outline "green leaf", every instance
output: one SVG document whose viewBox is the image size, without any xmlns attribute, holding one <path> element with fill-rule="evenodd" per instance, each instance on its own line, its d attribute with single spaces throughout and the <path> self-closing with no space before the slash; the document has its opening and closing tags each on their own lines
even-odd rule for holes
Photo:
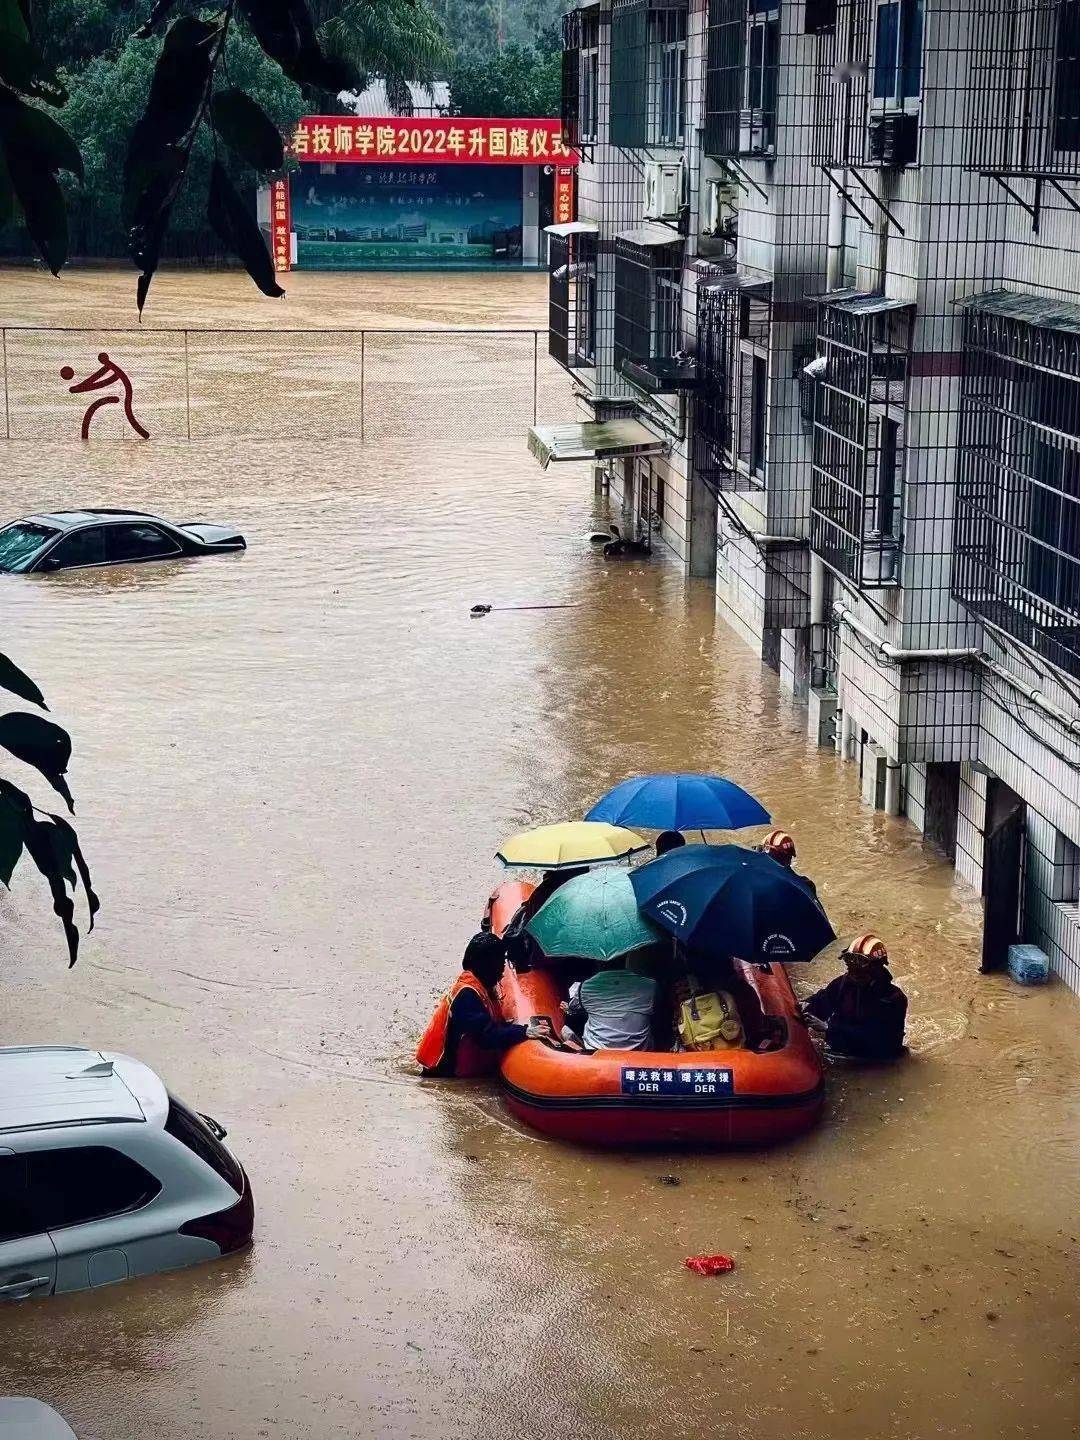
<svg viewBox="0 0 1080 1440">
<path fill-rule="evenodd" d="M 19 760 L 38 770 L 48 782 L 64 799 L 70 812 L 74 811 L 73 799 L 64 778 L 71 756 L 71 740 L 67 732 L 61 727 L 41 717 L 21 712 L 11 712 L 0 716 L 0 744 Z"/>
<path fill-rule="evenodd" d="M 33 680 L 7 656 L 0 654 L 0 686 L 22 699 L 38 705 L 44 709 L 48 709 L 43 694 Z"/>
<path fill-rule="evenodd" d="M 256 170 L 264 172 L 278 170 L 284 165 L 284 148 L 281 135 L 260 105 L 238 88 L 231 87 L 214 94 L 211 103 L 211 116 L 215 128 L 228 145 L 244 160 Z"/>
<path fill-rule="evenodd" d="M 187 170 L 198 127 L 206 107 L 224 31 L 221 22 L 208 22 L 193 16 L 181 16 L 170 25 L 155 68 L 145 108 L 132 131 L 124 171 L 124 209 L 130 229 L 130 254 L 143 273 L 136 290 L 140 314 L 157 264 L 172 208 Z"/>
<path fill-rule="evenodd" d="M 354 86 L 357 79 L 355 68 L 339 59 L 326 56 L 321 48 L 305 0 L 239 0 L 240 8 L 264 52 L 278 63 L 287 76 L 299 84 L 312 86 L 335 93 Z"/>
<path fill-rule="evenodd" d="M 9 163 L 15 155 L 30 157 L 33 164 L 53 172 L 66 169 L 81 181 L 84 177 L 83 162 L 78 147 L 64 128 L 49 114 L 13 95 L 0 93 L 0 138 L 8 155 Z"/>
<path fill-rule="evenodd" d="M 274 299 L 286 293 L 277 283 L 271 257 L 260 230 L 251 211 L 239 198 L 220 161 L 215 161 L 212 172 L 207 217 L 221 240 L 241 261 L 258 288 L 266 295 Z"/>
</svg>

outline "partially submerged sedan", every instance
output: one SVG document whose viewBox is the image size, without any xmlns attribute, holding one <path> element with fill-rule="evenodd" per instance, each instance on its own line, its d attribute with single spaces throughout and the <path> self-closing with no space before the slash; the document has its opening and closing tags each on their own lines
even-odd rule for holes
<svg viewBox="0 0 1080 1440">
<path fill-rule="evenodd" d="M 234 526 L 193 522 L 176 525 L 147 513 L 104 509 L 84 509 L 33 515 L 0 528 L 0 572 L 15 573 L 46 572 L 92 566 L 133 563 L 246 549 L 245 539 Z"/>
</svg>

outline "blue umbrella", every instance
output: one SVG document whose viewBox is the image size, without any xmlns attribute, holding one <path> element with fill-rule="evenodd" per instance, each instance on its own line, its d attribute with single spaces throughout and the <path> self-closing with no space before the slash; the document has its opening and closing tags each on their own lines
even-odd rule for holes
<svg viewBox="0 0 1080 1440">
<path fill-rule="evenodd" d="M 659 830 L 686 830 L 735 829 L 768 823 L 772 817 L 757 800 L 734 782 L 718 776 L 688 773 L 665 773 L 628 779 L 616 786 L 592 807 L 586 818 Z"/>
<path fill-rule="evenodd" d="M 770 856 L 733 845 L 712 846 L 698 844 L 676 849 L 630 872 L 630 880 L 641 911 L 692 950 L 730 955 L 752 962 L 807 962 L 836 937 L 823 908 L 796 877 Z"/>
</svg>

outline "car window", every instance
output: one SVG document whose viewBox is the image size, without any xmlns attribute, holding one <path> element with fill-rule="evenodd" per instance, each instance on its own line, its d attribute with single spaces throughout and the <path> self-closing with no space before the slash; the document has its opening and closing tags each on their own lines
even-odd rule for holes
<svg viewBox="0 0 1080 1440">
<path fill-rule="evenodd" d="M 0 1157 L 0 1240 L 72 1226 L 141 1209 L 161 1191 L 160 1182 L 130 1157 L 107 1146 L 87 1146 L 38 1151 L 11 1157 Z"/>
<path fill-rule="evenodd" d="M 51 549 L 47 558 L 50 568 L 70 568 L 104 563 L 106 556 L 104 529 L 100 526 L 93 526 L 67 536 Z"/>
<path fill-rule="evenodd" d="M 181 1101 L 170 1095 L 165 1130 L 197 1155 L 240 1194 L 244 1190 L 243 1176 L 239 1166 L 224 1145 L 216 1137 L 199 1115 L 192 1111 Z"/>
<path fill-rule="evenodd" d="M 31 522 L 18 522 L 0 529 L 0 571 L 16 573 L 26 569 L 43 545 L 60 533 L 57 529 Z"/>
<path fill-rule="evenodd" d="M 179 546 L 154 526 L 142 524 L 106 526 L 108 537 L 107 541 L 108 559 L 112 562 L 142 560 L 167 556 L 179 553 Z"/>
</svg>

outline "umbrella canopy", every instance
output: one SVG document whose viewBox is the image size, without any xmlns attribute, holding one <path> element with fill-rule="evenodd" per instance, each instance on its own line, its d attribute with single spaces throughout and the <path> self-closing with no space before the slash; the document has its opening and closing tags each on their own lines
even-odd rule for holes
<svg viewBox="0 0 1080 1440">
<path fill-rule="evenodd" d="M 649 847 L 643 837 L 630 830 L 608 824 L 578 821 L 539 827 L 513 836 L 501 846 L 496 856 L 505 866 L 554 870 L 596 864 L 624 859 Z"/>
<path fill-rule="evenodd" d="M 665 773 L 631 778 L 614 787 L 588 812 L 587 819 L 661 830 L 684 830 L 735 829 L 769 823 L 771 816 L 754 797 L 735 783 L 720 776 L 686 773 Z"/>
<path fill-rule="evenodd" d="M 823 909 L 796 876 L 770 857 L 735 845 L 691 845 L 669 852 L 632 872 L 628 877 L 642 911 L 691 949 L 726 954 L 754 962 L 799 962 L 808 961 L 836 937 Z"/>
<path fill-rule="evenodd" d="M 548 958 L 573 957 L 605 962 L 661 942 L 671 946 L 663 931 L 640 913 L 628 872 L 620 869 L 601 868 L 567 880 L 541 907 L 525 927 Z"/>
</svg>

